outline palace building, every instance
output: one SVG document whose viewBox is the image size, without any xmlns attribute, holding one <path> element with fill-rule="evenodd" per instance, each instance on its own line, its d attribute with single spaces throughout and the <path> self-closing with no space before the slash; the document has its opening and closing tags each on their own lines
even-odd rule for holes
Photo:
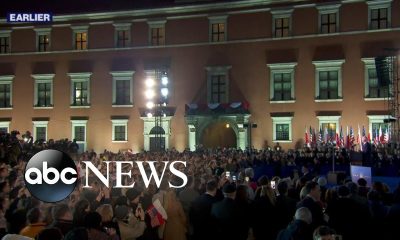
<svg viewBox="0 0 400 240">
<path fill-rule="evenodd" d="M 61 6 L 55 1 L 46 1 L 47 5 L 36 8 L 32 5 L 19 6 L 11 1 L 2 3 L 0 22 L 0 130 L 9 132 L 16 129 L 22 132 L 30 130 L 34 139 L 76 139 L 82 149 L 108 150 L 132 149 L 136 151 L 153 149 L 155 136 L 162 136 L 162 148 L 183 150 L 187 148 L 194 150 L 197 145 L 245 148 L 251 145 L 257 148 L 272 147 L 278 142 L 285 149 L 303 146 L 305 129 L 327 129 L 333 136 L 341 128 L 363 126 L 373 137 L 378 128 L 387 129 L 385 121 L 391 114 L 387 99 L 395 97 L 390 94 L 391 86 L 378 84 L 374 57 L 397 54 L 400 43 L 400 0 L 339 0 L 333 1 L 305 0 L 196 0 L 111 1 L 98 0 L 95 6 L 89 1 Z M 159 119 L 150 114 L 146 86 L 148 78 L 154 80 L 155 95 L 164 81 L 169 91 L 163 93 L 167 98 Z M 52 22 L 42 23 L 9 23 L 6 19 L 7 12 L 30 13 L 53 13 Z"/>
</svg>

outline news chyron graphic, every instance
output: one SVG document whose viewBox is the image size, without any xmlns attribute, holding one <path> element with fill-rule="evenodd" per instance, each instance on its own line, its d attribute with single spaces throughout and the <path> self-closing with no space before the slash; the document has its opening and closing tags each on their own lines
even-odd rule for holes
<svg viewBox="0 0 400 240">
<path fill-rule="evenodd" d="M 33 156 L 26 165 L 24 176 L 26 187 L 33 196 L 42 201 L 52 203 L 63 200 L 73 192 L 77 183 L 77 169 L 73 160 L 65 153 L 55 150 L 43 150 Z"/>
<path fill-rule="evenodd" d="M 10 23 L 30 22 L 51 22 L 53 21 L 53 17 L 51 13 L 18 13 L 12 12 L 14 13 L 7 13 L 7 22 Z"/>
</svg>

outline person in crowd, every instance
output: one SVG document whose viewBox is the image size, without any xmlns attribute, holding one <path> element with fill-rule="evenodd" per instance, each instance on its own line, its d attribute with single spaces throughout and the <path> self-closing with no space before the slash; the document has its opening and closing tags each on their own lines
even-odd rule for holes
<svg viewBox="0 0 400 240">
<path fill-rule="evenodd" d="M 99 206 L 96 211 L 97 212 L 100 214 L 101 218 L 101 225 L 105 228 L 106 228 L 108 232 L 112 232 L 115 231 L 119 237 L 120 235 L 119 229 L 118 227 L 118 223 L 115 221 L 113 221 L 113 210 L 112 205 L 108 204 L 104 204 L 100 206 Z M 116 237 L 113 238 L 116 239 Z"/>
<path fill-rule="evenodd" d="M 117 220 L 120 233 L 121 240 L 135 240 L 141 236 L 142 236 L 146 228 L 146 223 L 144 222 L 145 218 L 145 214 L 142 208 L 136 208 L 135 212 L 133 215 L 131 208 L 125 205 L 118 205 L 115 209 L 115 216 Z"/>
<path fill-rule="evenodd" d="M 313 236 L 313 240 L 335 240 L 335 236 L 336 232 L 331 228 L 327 226 L 320 226 L 314 230 Z"/>
<path fill-rule="evenodd" d="M 287 226 L 292 219 L 295 213 L 296 209 L 296 200 L 292 199 L 293 198 L 288 197 L 288 189 L 289 187 L 287 181 L 282 181 L 282 180 L 277 184 L 277 189 L 279 194 L 276 198 L 276 206 L 277 216 L 276 220 L 278 229 L 281 229 Z"/>
<path fill-rule="evenodd" d="M 359 190 L 358 188 L 358 194 L 362 197 L 368 198 L 367 197 L 367 195 L 370 190 L 368 186 L 367 185 L 367 181 L 363 178 L 359 178 L 357 181 L 358 186 Z"/>
<path fill-rule="evenodd" d="M 42 217 L 41 212 L 39 208 L 33 208 L 29 210 L 27 214 L 28 226 L 27 226 L 20 231 L 20 235 L 26 236 L 31 238 L 35 238 L 36 235 L 45 228 L 46 224 L 43 222 L 42 221 Z"/>
<path fill-rule="evenodd" d="M 186 214 L 183 209 L 181 202 L 179 201 L 174 188 L 169 188 L 166 193 L 164 201 L 164 205 L 167 215 L 168 219 L 165 225 L 163 240 L 186 240 L 187 224 Z M 178 185 L 180 184 L 173 183 L 173 185 Z"/>
<path fill-rule="evenodd" d="M 372 150 L 371 145 L 366 136 L 363 136 L 362 139 L 362 160 L 363 166 L 372 166 Z"/>
<path fill-rule="evenodd" d="M 280 231 L 276 239 L 279 240 L 303 240 L 312 239 L 312 229 L 311 225 L 312 221 L 312 214 L 308 208 L 304 207 L 301 207 L 296 210 L 294 217 L 294 221 L 288 225 L 286 229 Z"/>
<path fill-rule="evenodd" d="M 89 201 L 85 199 L 81 199 L 75 204 L 73 212 L 73 225 L 76 227 L 83 227 L 84 225 L 84 220 L 86 215 L 90 210 L 90 206 Z"/>
<path fill-rule="evenodd" d="M 89 240 L 93 239 L 94 240 L 114 240 L 119 239 L 116 233 L 115 229 L 109 229 L 105 227 L 102 230 L 102 220 L 101 215 L 97 212 L 90 212 L 85 215 L 84 224 L 86 228 L 88 231 L 88 236 Z"/>
<path fill-rule="evenodd" d="M 61 231 L 62 235 L 64 235 L 73 228 L 73 224 L 72 222 L 73 218 L 70 210 L 67 204 L 63 203 L 59 203 L 61 204 L 58 204 L 52 208 L 52 216 L 53 222 L 48 226 L 51 228 L 57 228 Z"/>
<path fill-rule="evenodd" d="M 216 197 L 215 197 L 217 192 L 218 184 L 215 180 L 209 180 L 206 185 L 206 192 L 198 197 L 192 204 L 189 213 L 189 218 L 192 224 L 193 228 L 193 239 L 197 240 L 206 239 L 215 239 L 215 225 L 213 225 L 211 215 L 211 209 L 213 204 L 218 201 Z"/>
<path fill-rule="evenodd" d="M 235 201 L 238 213 L 237 217 L 238 217 L 239 221 L 241 221 L 240 226 L 240 232 L 238 235 L 238 239 L 247 239 L 251 225 L 251 221 L 248 221 L 252 218 L 251 214 L 253 210 L 252 208 L 251 201 L 249 197 L 248 190 L 249 187 L 246 185 L 238 185 L 237 187 Z"/>
<path fill-rule="evenodd" d="M 327 223 L 324 219 L 324 215 L 320 200 L 321 191 L 319 186 L 318 183 L 310 181 L 305 186 L 306 192 L 308 193 L 304 199 L 300 201 L 297 205 L 297 208 L 304 207 L 308 208 L 310 211 L 312 215 L 312 226 L 315 228 L 319 226 L 320 225 L 324 225 Z"/>
</svg>

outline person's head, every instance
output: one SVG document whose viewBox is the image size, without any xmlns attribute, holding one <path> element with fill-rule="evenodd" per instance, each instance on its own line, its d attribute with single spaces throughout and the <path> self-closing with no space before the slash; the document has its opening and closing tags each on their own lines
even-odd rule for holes
<svg viewBox="0 0 400 240">
<path fill-rule="evenodd" d="M 339 198 L 345 198 L 349 197 L 350 194 L 350 190 L 344 185 L 340 186 L 339 186 L 337 190 L 337 194 Z"/>
<path fill-rule="evenodd" d="M 379 192 L 375 190 L 370 190 L 372 191 L 368 192 L 367 196 L 368 200 L 373 202 L 377 202 L 381 201 L 381 196 L 380 192 Z"/>
<path fill-rule="evenodd" d="M 358 185 L 361 187 L 366 187 L 367 185 L 367 181 L 363 178 L 359 178 L 357 181 Z"/>
<path fill-rule="evenodd" d="M 100 214 L 97 212 L 88 212 L 90 213 L 86 214 L 84 222 L 85 223 L 85 227 L 89 229 L 100 229 L 101 227 L 102 218 Z"/>
<path fill-rule="evenodd" d="M 8 181 L 4 181 L 0 183 L 0 191 L 1 193 L 5 193 L 5 194 L 9 193 L 11 189 L 9 184 Z"/>
<path fill-rule="evenodd" d="M 232 183 L 227 183 L 229 184 L 225 184 L 223 188 L 223 194 L 225 198 L 229 198 L 234 199 L 236 195 L 236 185 Z"/>
<path fill-rule="evenodd" d="M 141 192 L 134 188 L 131 188 L 127 190 L 126 195 L 127 198 L 129 203 L 132 205 L 137 205 L 139 203 L 141 195 Z M 166 182 L 168 181 L 163 181 Z"/>
<path fill-rule="evenodd" d="M 243 201 L 247 201 L 248 199 L 248 186 L 244 185 L 240 185 L 237 187 L 236 194 L 236 200 Z"/>
<path fill-rule="evenodd" d="M 113 210 L 111 205 L 109 204 L 104 204 L 100 206 L 99 206 L 96 211 L 101 215 L 102 221 L 103 222 L 108 222 L 112 221 L 113 215 Z"/>
<path fill-rule="evenodd" d="M 362 142 L 365 142 L 363 143 L 367 142 L 367 139 L 364 135 L 362 138 Z"/>
<path fill-rule="evenodd" d="M 67 233 L 64 238 L 64 240 L 88 240 L 88 233 L 87 229 L 83 227 L 78 227 L 80 228 L 75 228 Z"/>
<path fill-rule="evenodd" d="M 349 190 L 351 194 L 357 194 L 359 189 L 358 188 L 357 184 L 356 184 L 353 182 L 349 182 L 345 184 L 347 185 L 346 186 Z"/>
<path fill-rule="evenodd" d="M 258 180 L 258 185 L 261 186 L 265 186 L 269 185 L 270 182 L 268 177 L 265 175 L 261 176 Z"/>
<path fill-rule="evenodd" d="M 215 180 L 212 180 L 208 181 L 206 185 L 206 189 L 207 193 L 211 194 L 211 195 L 215 196 L 217 189 L 218 185 L 216 181 Z"/>
<path fill-rule="evenodd" d="M 288 191 L 288 185 L 286 181 L 279 181 L 277 188 L 278 191 L 280 195 L 286 195 Z"/>
<path fill-rule="evenodd" d="M 312 222 L 312 215 L 309 209 L 305 207 L 301 207 L 296 210 L 294 218 L 296 219 L 294 220 L 300 220 L 306 222 L 307 224 L 311 224 Z"/>
<path fill-rule="evenodd" d="M 334 237 L 335 231 L 329 227 L 327 226 L 318 226 L 320 227 L 316 228 L 313 234 L 313 240 L 332 240 L 336 239 Z"/>
<path fill-rule="evenodd" d="M 318 178 L 317 183 L 322 187 L 326 186 L 327 185 L 327 181 L 326 177 L 322 176 Z"/>
<path fill-rule="evenodd" d="M 316 182 L 310 181 L 311 182 L 307 182 L 305 186 L 306 190 L 307 193 L 316 200 L 320 200 L 321 194 L 320 186 Z"/>
<path fill-rule="evenodd" d="M 59 240 L 63 239 L 63 235 L 59 228 L 46 228 L 37 234 L 37 235 L 35 239 L 38 240 Z"/>
<path fill-rule="evenodd" d="M 309 172 L 308 166 L 304 165 L 303 165 L 301 170 L 303 174 L 305 174 Z"/>
<path fill-rule="evenodd" d="M 52 209 L 52 215 L 53 221 L 56 220 L 60 220 L 71 221 L 72 219 L 72 215 L 69 208 L 67 204 L 60 203 L 62 204 L 60 204 L 55 205 Z"/>
<path fill-rule="evenodd" d="M 29 224 L 32 224 L 40 222 L 41 218 L 41 213 L 39 208 L 34 208 L 30 209 L 27 213 L 27 219 Z"/>
</svg>

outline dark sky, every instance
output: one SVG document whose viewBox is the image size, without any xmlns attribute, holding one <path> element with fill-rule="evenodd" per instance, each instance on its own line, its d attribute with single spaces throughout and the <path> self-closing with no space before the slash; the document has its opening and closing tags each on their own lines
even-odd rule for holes
<svg viewBox="0 0 400 240">
<path fill-rule="evenodd" d="M 177 3 L 173 0 L 1 0 L 0 15 L 2 18 L 9 12 L 50 12 L 54 14 L 68 14 L 73 13 L 96 12 L 100 12 L 122 10 L 126 10 L 161 7 L 171 6 Z M 232 1 L 236 1 L 234 0 L 217 0 L 213 2 Z M 213 1 L 202 1 L 202 3 L 209 3 Z M 184 5 L 189 3 L 180 3 Z"/>
</svg>

